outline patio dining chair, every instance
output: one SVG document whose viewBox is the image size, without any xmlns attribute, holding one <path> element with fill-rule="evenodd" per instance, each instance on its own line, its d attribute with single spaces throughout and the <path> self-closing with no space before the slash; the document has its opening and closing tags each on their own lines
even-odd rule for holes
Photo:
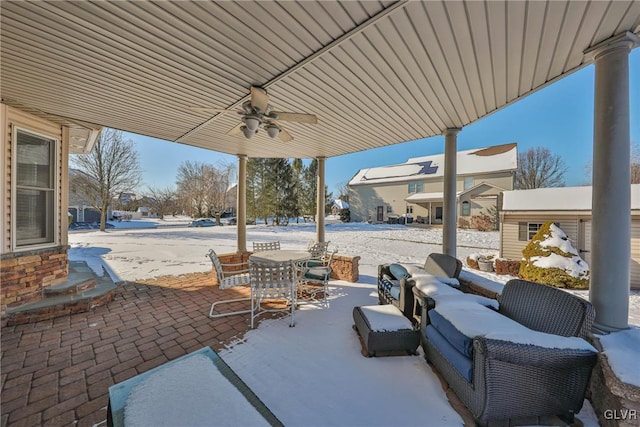
<svg viewBox="0 0 640 427">
<path fill-rule="evenodd" d="M 269 312 L 290 312 L 290 327 L 294 327 L 294 313 L 296 305 L 296 284 L 298 277 L 298 271 L 296 266 L 293 261 L 273 262 L 266 263 L 250 261 L 249 268 L 251 287 L 251 328 L 254 329 L 254 321 L 259 315 Z M 262 305 L 268 300 L 284 300 L 285 308 L 270 308 Z"/>
<path fill-rule="evenodd" d="M 279 250 L 281 249 L 279 240 L 274 242 L 253 242 L 253 252 L 267 251 L 274 250 Z"/>
<path fill-rule="evenodd" d="M 332 270 L 331 265 L 332 261 L 337 249 L 330 252 L 326 251 L 321 257 L 311 259 L 301 263 L 300 267 L 302 271 L 299 278 L 298 291 L 300 298 L 307 301 L 311 301 L 316 299 L 317 294 L 322 293 L 322 298 L 321 302 L 324 307 L 328 307 L 328 300 L 327 298 L 329 294 L 328 285 Z"/>
<path fill-rule="evenodd" d="M 328 255 L 328 246 L 330 242 L 320 242 L 310 241 L 307 249 L 311 256 L 307 266 L 317 266 L 324 265 L 324 261 Z"/>
<path fill-rule="evenodd" d="M 212 248 L 207 255 L 211 260 L 216 273 L 220 289 L 228 289 L 239 286 L 250 286 L 249 270 L 245 263 L 222 263 Z M 215 307 L 221 304 L 233 303 L 245 301 L 249 301 L 251 297 L 245 297 L 241 298 L 229 299 L 214 302 L 211 306 L 209 314 L 209 318 L 215 318 L 224 317 L 232 315 L 251 313 L 251 309 L 239 310 L 228 312 L 214 314 Z"/>
</svg>

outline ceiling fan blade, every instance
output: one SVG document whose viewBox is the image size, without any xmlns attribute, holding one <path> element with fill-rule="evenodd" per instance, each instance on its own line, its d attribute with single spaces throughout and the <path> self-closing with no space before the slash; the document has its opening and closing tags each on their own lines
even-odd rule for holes
<svg viewBox="0 0 640 427">
<path fill-rule="evenodd" d="M 281 127 L 278 135 L 278 139 L 283 142 L 289 142 L 293 140 L 293 138 L 286 130 Z"/>
<path fill-rule="evenodd" d="M 214 108 L 204 107 L 189 107 L 190 110 L 195 112 L 204 113 L 208 113 L 212 114 L 223 113 L 235 112 L 236 113 L 241 114 L 241 112 L 235 109 Z"/>
<path fill-rule="evenodd" d="M 317 124 L 318 120 L 316 116 L 312 114 L 308 114 L 296 113 L 284 112 L 274 111 L 270 114 L 276 115 L 276 119 L 280 121 L 286 121 L 303 123 L 312 124 Z"/>
<path fill-rule="evenodd" d="M 227 135 L 234 136 L 239 136 L 244 137 L 244 135 L 241 129 L 241 128 L 244 124 L 245 123 L 241 122 L 240 123 L 231 129 L 227 132 Z"/>
<path fill-rule="evenodd" d="M 267 109 L 269 101 L 269 98 L 265 90 L 261 88 L 255 86 L 251 86 L 251 104 L 254 108 L 259 110 L 260 112 L 265 113 Z"/>
</svg>

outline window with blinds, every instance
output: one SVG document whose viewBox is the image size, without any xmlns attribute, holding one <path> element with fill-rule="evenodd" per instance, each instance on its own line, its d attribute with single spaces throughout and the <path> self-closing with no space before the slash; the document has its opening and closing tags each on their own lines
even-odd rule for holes
<svg viewBox="0 0 640 427">
<path fill-rule="evenodd" d="M 15 225 L 16 247 L 22 247 L 50 243 L 54 243 L 56 186 L 55 182 L 56 162 L 56 140 L 44 137 L 19 129 L 15 129 L 15 151 L 16 155 L 15 170 Z"/>
</svg>

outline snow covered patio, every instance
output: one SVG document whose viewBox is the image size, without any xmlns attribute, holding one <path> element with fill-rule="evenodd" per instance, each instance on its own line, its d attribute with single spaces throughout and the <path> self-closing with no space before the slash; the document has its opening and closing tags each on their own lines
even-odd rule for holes
<svg viewBox="0 0 640 427">
<path fill-rule="evenodd" d="M 206 317 L 210 300 L 228 296 L 229 290 L 221 291 L 211 283 L 211 276 L 207 272 L 139 281 L 120 287 L 113 302 L 92 312 L 28 325 L 3 328 L 2 340 L 3 358 L 3 425 L 68 425 L 77 420 L 77 426 L 92 426 L 105 421 L 110 386 L 206 346 L 214 348 L 284 424 L 292 426 L 308 425 L 409 425 L 429 413 L 434 426 L 461 426 L 464 420 L 452 407 L 431 367 L 419 356 L 390 357 L 369 359 L 362 357 L 359 339 L 352 329 L 351 310 L 355 304 L 376 304 L 374 283 L 331 282 L 333 295 L 330 309 L 302 308 L 296 315 L 296 327 L 289 329 L 287 319 L 263 320 L 257 329 L 249 331 L 247 314 L 213 320 Z M 378 405 L 383 392 L 386 402 L 395 409 L 391 412 L 386 405 Z M 578 416 L 582 420 L 595 420 L 587 407 L 586 416 Z"/>
<path fill-rule="evenodd" d="M 111 272 L 129 284 L 120 287 L 113 302 L 92 312 L 28 325 L 2 328 L 3 425 L 67 425 L 77 420 L 79 426 L 92 426 L 105 420 L 108 387 L 205 346 L 212 346 L 285 425 L 410 425 L 429 414 L 430 425 L 462 425 L 464 421 L 448 401 L 438 379 L 421 356 L 399 356 L 367 359 L 362 357 L 359 339 L 352 328 L 352 306 L 376 304 L 375 272 L 377 264 L 391 260 L 422 262 L 429 252 L 440 250 L 439 232 L 420 231 L 401 226 L 373 226 L 365 224 L 335 224 L 328 227 L 327 239 L 339 247 L 340 253 L 361 256 L 359 283 L 331 281 L 332 296 L 329 310 L 304 305 L 296 314 L 296 328 L 289 328 L 287 319 L 263 319 L 257 329 L 249 331 L 247 314 L 214 320 L 206 317 L 212 299 L 227 298 L 238 290 L 221 291 L 211 284 L 211 262 L 204 256 L 209 247 L 232 251 L 235 244 L 235 227 L 215 227 L 197 230 L 180 227 L 77 233 L 70 234 L 72 259 L 83 259 L 98 268 L 104 263 Z M 257 241 L 280 240 L 284 248 L 303 248 L 314 235 L 313 224 L 285 227 L 250 226 L 248 239 Z M 497 233 L 477 233 L 459 232 L 460 253 L 491 252 L 495 247 Z M 577 417 L 587 425 L 599 425 L 589 405 Z M 632 323 L 638 325 L 638 296 L 636 292 L 631 299 Z"/>
</svg>

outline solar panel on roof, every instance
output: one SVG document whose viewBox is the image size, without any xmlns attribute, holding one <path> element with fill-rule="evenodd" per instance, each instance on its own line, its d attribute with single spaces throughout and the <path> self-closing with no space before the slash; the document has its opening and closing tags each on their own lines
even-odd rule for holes
<svg viewBox="0 0 640 427">
<path fill-rule="evenodd" d="M 418 165 L 422 165 L 422 169 L 417 173 L 419 174 L 423 174 L 427 175 L 436 173 L 438 169 L 438 166 L 432 166 L 432 161 L 427 161 L 422 163 L 418 163 Z"/>
</svg>

